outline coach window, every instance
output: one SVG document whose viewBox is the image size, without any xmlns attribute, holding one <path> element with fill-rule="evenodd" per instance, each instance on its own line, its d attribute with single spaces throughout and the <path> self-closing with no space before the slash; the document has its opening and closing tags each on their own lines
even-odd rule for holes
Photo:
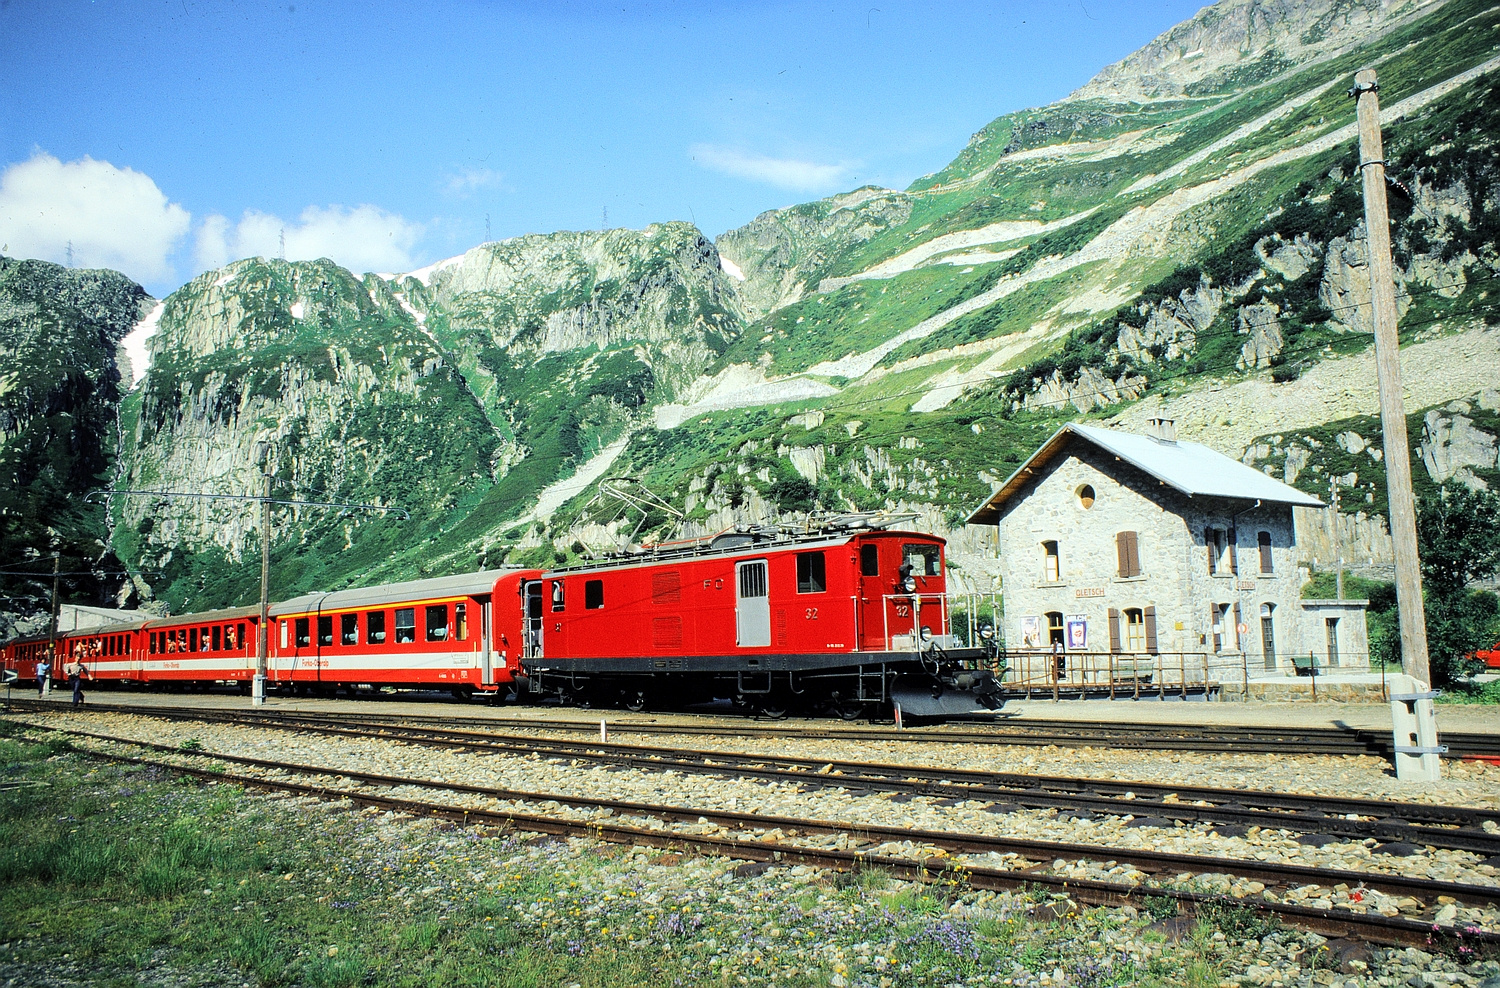
<svg viewBox="0 0 1500 988">
<path fill-rule="evenodd" d="M 415 642 L 415 608 L 398 608 L 395 612 L 394 628 L 395 632 L 395 643 L 399 644 Z"/>
<path fill-rule="evenodd" d="M 467 640 L 467 607 L 466 603 L 457 603 L 454 608 L 455 612 L 454 628 L 455 640 L 462 641 Z"/>
<path fill-rule="evenodd" d="M 148 654 L 156 654 L 157 650 L 157 632 L 150 632 L 148 636 Z"/>
<path fill-rule="evenodd" d="M 284 649 L 288 648 L 289 622 L 284 620 L 280 622 L 280 648 Z"/>
<path fill-rule="evenodd" d="M 210 627 L 203 627 L 200 633 L 200 650 L 205 652 L 210 650 Z"/>
<path fill-rule="evenodd" d="M 333 628 L 333 619 L 332 615 L 321 615 L 317 618 L 318 632 L 318 645 L 325 647 L 332 646 L 334 641 Z"/>
<path fill-rule="evenodd" d="M 212 636 L 212 650 L 217 651 L 221 650 L 222 644 L 222 630 L 221 626 L 216 625 L 211 628 Z"/>
<path fill-rule="evenodd" d="M 602 580 L 597 579 L 585 581 L 585 609 L 602 609 L 604 605 L 604 589 Z"/>
<path fill-rule="evenodd" d="M 227 646 L 231 649 L 235 649 L 247 642 L 246 635 L 246 625 L 242 622 L 237 625 L 237 637 L 231 639 Z M 229 634 L 234 635 L 236 630 L 231 627 Z"/>
<path fill-rule="evenodd" d="M 310 635 L 310 624 L 308 618 L 304 617 L 295 619 L 295 624 L 294 635 L 296 648 L 309 647 L 311 642 Z"/>
<path fill-rule="evenodd" d="M 366 613 L 366 640 L 368 644 L 383 644 L 386 639 L 386 614 L 382 611 Z"/>
<path fill-rule="evenodd" d="M 448 636 L 448 610 L 447 605 L 427 605 L 425 611 L 426 641 L 445 641 Z"/>
<path fill-rule="evenodd" d="M 196 627 L 189 630 L 189 643 L 188 650 L 194 652 L 198 651 L 198 630 Z"/>
<path fill-rule="evenodd" d="M 562 613 L 565 609 L 565 592 L 563 580 L 553 580 L 551 583 L 551 609 L 553 613 Z"/>
<path fill-rule="evenodd" d="M 347 613 L 340 616 L 340 634 L 341 644 L 348 646 L 356 645 L 358 641 L 358 615 L 353 613 Z"/>
<path fill-rule="evenodd" d="M 826 585 L 825 555 L 822 551 L 798 553 L 796 557 L 797 567 L 797 593 L 825 593 Z"/>
<path fill-rule="evenodd" d="M 860 559 L 861 563 L 861 576 L 879 576 L 879 545 L 871 543 L 861 545 Z"/>
</svg>

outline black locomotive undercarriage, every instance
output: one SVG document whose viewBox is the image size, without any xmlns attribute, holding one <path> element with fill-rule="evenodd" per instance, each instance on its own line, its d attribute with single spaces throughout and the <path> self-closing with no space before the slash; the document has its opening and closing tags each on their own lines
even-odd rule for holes
<svg viewBox="0 0 1500 988">
<path fill-rule="evenodd" d="M 829 713 L 851 720 L 864 716 L 890 716 L 898 706 L 904 717 L 937 717 L 989 712 L 1002 706 L 996 653 L 990 647 L 946 649 L 930 643 L 921 650 L 830 655 L 810 654 L 695 656 L 524 660 L 516 688 L 521 700 L 551 698 L 582 706 L 621 706 L 630 710 L 680 706 L 726 700 L 765 717 Z"/>
</svg>

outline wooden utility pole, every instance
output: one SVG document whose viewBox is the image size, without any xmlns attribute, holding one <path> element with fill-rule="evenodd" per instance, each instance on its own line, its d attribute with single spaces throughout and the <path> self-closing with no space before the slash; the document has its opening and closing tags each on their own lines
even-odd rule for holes
<svg viewBox="0 0 1500 988">
<path fill-rule="evenodd" d="M 1363 180 L 1376 359 L 1391 530 L 1394 546 L 1398 607 L 1404 672 L 1424 684 L 1431 683 L 1416 529 L 1416 520 L 1409 447 L 1399 365 L 1399 345 L 1384 161 L 1379 114 L 1377 74 L 1373 68 L 1360 69 L 1348 94 L 1356 100 L 1360 142 L 1360 164 Z"/>
<path fill-rule="evenodd" d="M 58 600 L 59 588 L 60 552 L 53 555 L 54 567 L 50 614 L 50 628 L 48 648 L 49 666 L 48 684 L 57 674 L 58 669 L 57 656 L 57 643 L 59 616 L 59 604 Z"/>
<path fill-rule="evenodd" d="M 261 503 L 261 568 L 260 607 L 257 640 L 257 663 L 252 685 L 252 706 L 263 706 L 268 664 L 268 594 L 270 547 L 270 518 L 272 478 L 268 471 L 264 476 L 264 491 Z"/>
</svg>

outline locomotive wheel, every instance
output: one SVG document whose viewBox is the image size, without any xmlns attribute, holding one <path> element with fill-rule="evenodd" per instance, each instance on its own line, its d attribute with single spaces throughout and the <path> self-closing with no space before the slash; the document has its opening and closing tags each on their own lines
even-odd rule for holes
<svg viewBox="0 0 1500 988">
<path fill-rule="evenodd" d="M 633 690 L 627 689 L 622 692 L 622 705 L 625 710 L 638 713 L 644 711 L 648 705 L 646 692 L 642 690 Z"/>
<path fill-rule="evenodd" d="M 836 700 L 833 704 L 833 713 L 842 720 L 851 722 L 859 719 L 864 713 L 864 705 L 858 701 L 848 700 Z"/>
<path fill-rule="evenodd" d="M 757 715 L 770 720 L 780 720 L 785 719 L 788 713 L 788 705 L 784 698 L 778 697 L 767 697 L 758 704 Z"/>
</svg>

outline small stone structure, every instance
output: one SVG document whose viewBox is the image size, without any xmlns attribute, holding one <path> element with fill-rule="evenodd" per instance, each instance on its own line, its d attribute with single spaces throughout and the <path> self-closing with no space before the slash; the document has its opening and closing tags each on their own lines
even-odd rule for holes
<svg viewBox="0 0 1500 988">
<path fill-rule="evenodd" d="M 1176 441 L 1171 420 L 1153 420 L 1154 435 L 1144 436 L 1075 423 L 1062 427 L 968 518 L 970 524 L 994 526 L 1004 602 L 1004 635 L 1008 651 L 1085 653 L 1120 668 L 1119 656 L 1158 656 L 1161 670 L 1182 666 L 1223 683 L 1297 675 L 1314 662 L 1320 674 L 1369 670 L 1364 600 L 1307 600 L 1300 594 L 1310 574 L 1300 565 L 1294 507 L 1323 508 L 1319 500 L 1202 445 Z"/>
</svg>

